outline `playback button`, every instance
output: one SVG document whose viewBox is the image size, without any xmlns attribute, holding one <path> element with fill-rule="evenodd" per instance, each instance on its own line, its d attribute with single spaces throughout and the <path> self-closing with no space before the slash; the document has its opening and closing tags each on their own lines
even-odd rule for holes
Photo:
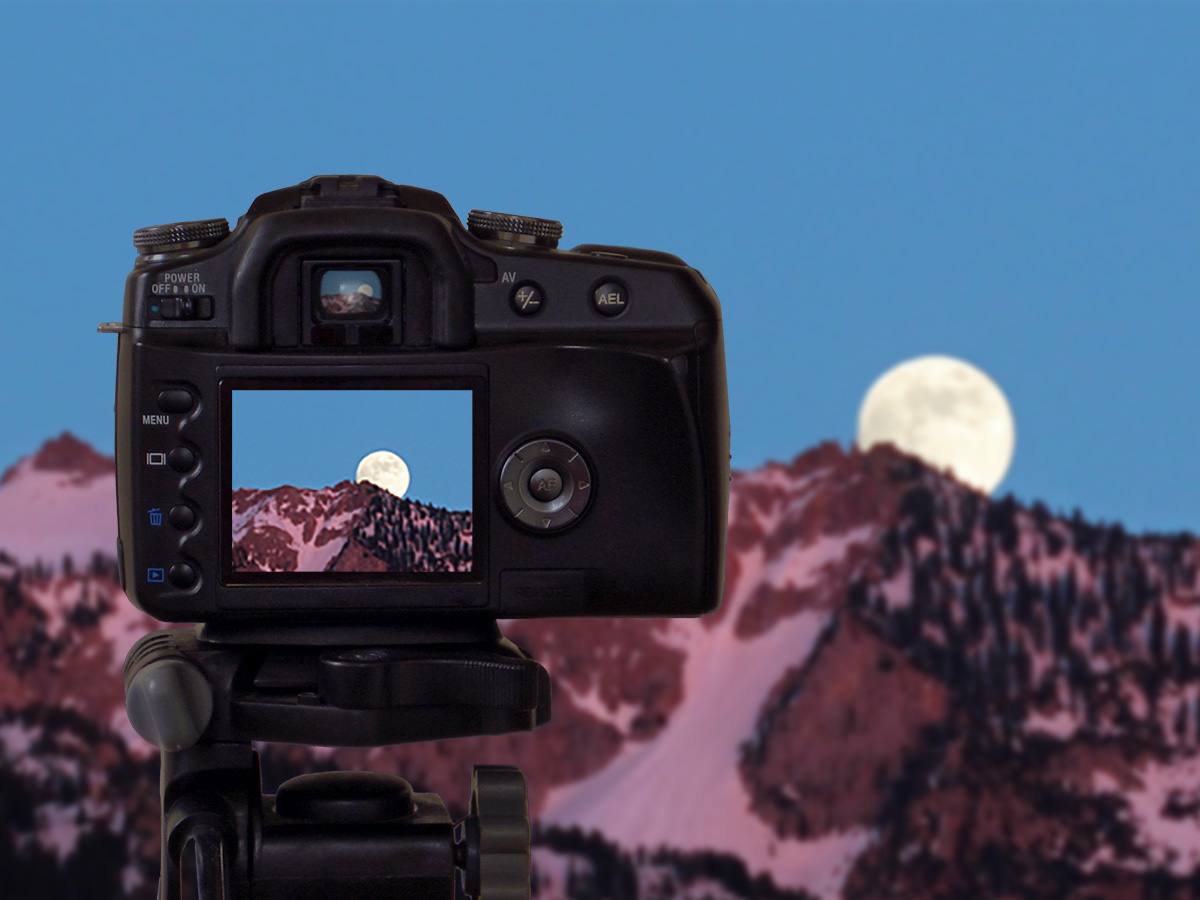
<svg viewBox="0 0 1200 900">
<path fill-rule="evenodd" d="M 193 586 L 196 582 L 198 577 L 194 568 L 190 565 L 186 563 L 177 563 L 171 567 L 167 574 L 168 579 L 173 586 L 180 589 L 185 589 Z"/>
</svg>

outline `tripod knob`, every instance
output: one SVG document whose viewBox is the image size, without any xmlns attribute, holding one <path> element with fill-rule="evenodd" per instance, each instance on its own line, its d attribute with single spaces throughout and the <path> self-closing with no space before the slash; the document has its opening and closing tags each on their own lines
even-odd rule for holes
<svg viewBox="0 0 1200 900">
<path fill-rule="evenodd" d="M 472 785 L 469 815 L 457 824 L 456 831 L 464 893 L 476 900 L 530 900 L 530 822 L 525 778 L 519 768 L 510 766 L 474 766 L 472 773 Z"/>
<path fill-rule="evenodd" d="M 164 751 L 180 751 L 194 746 L 209 725 L 213 710 L 213 690 L 207 679 L 198 667 L 180 657 L 168 657 L 155 660 L 137 669 L 126 685 L 126 704 L 129 720 L 135 731 L 146 740 Z"/>
</svg>

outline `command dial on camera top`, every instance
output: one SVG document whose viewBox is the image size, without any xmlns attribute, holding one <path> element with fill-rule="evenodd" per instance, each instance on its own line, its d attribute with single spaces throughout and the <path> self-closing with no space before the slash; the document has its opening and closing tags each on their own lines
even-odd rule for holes
<svg viewBox="0 0 1200 900">
<path fill-rule="evenodd" d="M 468 217 L 468 229 L 474 235 L 483 239 L 504 241 L 556 248 L 563 231 L 561 222 L 554 220 L 479 210 L 472 210 Z"/>
<path fill-rule="evenodd" d="M 165 224 L 141 228 L 134 232 L 133 241 L 140 254 L 152 254 L 194 249 L 212 246 L 224 239 L 230 233 L 229 224 L 225 218 Z"/>
</svg>

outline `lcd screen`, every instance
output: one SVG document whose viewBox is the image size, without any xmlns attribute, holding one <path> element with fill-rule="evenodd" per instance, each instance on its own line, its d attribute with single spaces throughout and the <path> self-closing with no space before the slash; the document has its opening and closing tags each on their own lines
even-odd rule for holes
<svg viewBox="0 0 1200 900">
<path fill-rule="evenodd" d="M 234 573 L 362 573 L 435 575 L 473 572 L 473 391 L 457 389 L 285 390 L 231 390 L 230 513 Z"/>
</svg>

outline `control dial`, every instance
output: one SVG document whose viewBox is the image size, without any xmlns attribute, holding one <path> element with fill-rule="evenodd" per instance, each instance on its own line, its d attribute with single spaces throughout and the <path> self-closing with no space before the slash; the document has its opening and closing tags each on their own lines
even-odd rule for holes
<svg viewBox="0 0 1200 900">
<path fill-rule="evenodd" d="M 528 441 L 514 451 L 503 464 L 500 479 L 501 497 L 506 511 L 516 522 L 540 533 L 549 533 L 563 529 L 577 521 L 584 513 L 592 492 L 592 474 L 581 453 L 569 444 L 555 439 L 543 438 Z"/>
<path fill-rule="evenodd" d="M 472 210 L 468 217 L 468 229 L 475 236 L 489 240 L 500 240 L 515 243 L 556 248 L 563 232 L 563 227 L 560 221 L 479 210 Z"/>
<path fill-rule="evenodd" d="M 230 233 L 229 224 L 225 218 L 165 224 L 141 228 L 134 232 L 133 242 L 140 254 L 155 254 L 202 248 L 216 245 Z"/>
</svg>

